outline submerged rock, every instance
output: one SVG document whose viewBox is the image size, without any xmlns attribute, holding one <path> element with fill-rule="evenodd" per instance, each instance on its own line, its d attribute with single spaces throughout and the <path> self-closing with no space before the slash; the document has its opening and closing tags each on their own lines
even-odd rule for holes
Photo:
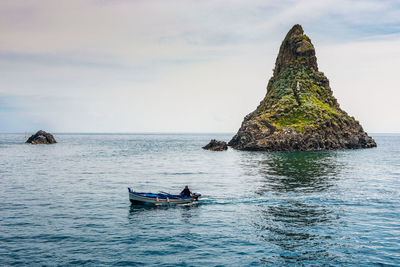
<svg viewBox="0 0 400 267">
<path fill-rule="evenodd" d="M 203 147 L 203 149 L 215 151 L 222 151 L 227 150 L 228 147 L 226 142 L 222 141 L 218 141 L 214 139 L 212 139 L 207 145 Z"/>
<path fill-rule="evenodd" d="M 52 144 L 57 143 L 53 135 L 42 130 L 40 130 L 29 138 L 26 142 L 26 143 L 35 144 Z"/>
<path fill-rule="evenodd" d="M 246 116 L 237 134 L 227 144 L 238 150 L 284 151 L 296 151 L 342 149 L 351 149 L 376 147 L 376 143 L 363 129 L 359 122 L 342 110 L 332 93 L 329 82 L 324 73 L 319 72 L 314 47 L 309 37 L 305 35 L 301 26 L 297 24 L 287 34 L 281 45 L 272 77 L 268 83 L 266 96 L 260 103 L 256 110 Z"/>
</svg>

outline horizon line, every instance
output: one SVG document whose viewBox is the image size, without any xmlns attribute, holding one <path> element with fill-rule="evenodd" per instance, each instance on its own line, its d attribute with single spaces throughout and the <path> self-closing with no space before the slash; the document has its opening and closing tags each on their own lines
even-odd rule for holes
<svg viewBox="0 0 400 267">
<path fill-rule="evenodd" d="M 82 132 L 75 131 L 67 132 L 53 132 L 45 131 L 52 134 L 236 134 L 233 132 L 178 132 L 158 131 L 160 132 L 154 131 L 147 131 L 127 132 L 101 132 L 103 131 L 95 132 L 97 131 L 91 132 L 84 131 Z M 0 132 L 0 134 L 28 134 L 35 133 L 38 131 L 30 132 L 32 131 L 28 131 L 24 132 Z"/>
<path fill-rule="evenodd" d="M 148 135 L 156 134 L 163 135 L 171 134 L 174 135 L 180 135 L 189 134 L 204 135 L 215 134 L 219 135 L 228 134 L 233 134 L 233 135 L 237 132 L 178 132 L 158 131 L 160 132 L 152 131 L 146 131 L 140 132 L 142 131 L 134 132 L 89 132 L 85 131 L 81 132 L 77 132 L 73 131 L 75 132 L 49 132 L 47 133 L 56 134 L 100 134 L 123 134 L 130 135 L 128 134 L 136 135 L 141 135 L 139 134 Z M 392 134 L 395 135 L 399 135 L 400 133 L 400 132 L 370 132 L 367 134 L 376 135 L 388 135 Z M 25 131 L 27 132 L 0 132 L 0 134 L 33 134 L 37 132 L 31 132 Z"/>
</svg>

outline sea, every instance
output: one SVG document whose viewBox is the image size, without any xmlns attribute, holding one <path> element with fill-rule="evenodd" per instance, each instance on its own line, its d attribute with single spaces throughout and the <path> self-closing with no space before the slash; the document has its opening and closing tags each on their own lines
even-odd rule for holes
<svg viewBox="0 0 400 267">
<path fill-rule="evenodd" d="M 213 138 L 228 141 L 233 134 L 60 134 L 53 134 L 59 143 L 52 145 L 26 145 L 24 134 L 0 134 L 0 266 L 16 265 L 21 266 L 287 266 L 333 266 L 400 266 L 400 135 L 382 134 L 372 135 L 378 144 L 377 148 L 367 149 L 314 152 L 248 152 L 229 149 L 220 153 L 201 149 Z M 201 201 L 189 205 L 161 206 L 136 206 L 129 204 L 128 187 L 141 192 L 154 192 L 163 191 L 177 194 L 186 186 L 202 195 Z"/>
</svg>

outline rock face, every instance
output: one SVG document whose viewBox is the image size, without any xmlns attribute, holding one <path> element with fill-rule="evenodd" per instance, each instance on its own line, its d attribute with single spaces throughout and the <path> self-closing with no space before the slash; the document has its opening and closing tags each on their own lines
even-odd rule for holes
<svg viewBox="0 0 400 267">
<path fill-rule="evenodd" d="M 50 134 L 44 131 L 40 130 L 35 134 L 30 137 L 26 142 L 26 143 L 35 144 L 52 144 L 57 143 L 54 137 Z"/>
<path fill-rule="evenodd" d="M 210 143 L 203 147 L 203 149 L 215 151 L 222 151 L 227 150 L 228 147 L 226 142 L 222 141 L 218 141 L 214 139 L 213 138 L 210 142 Z"/>
<path fill-rule="evenodd" d="M 236 149 L 243 150 L 278 151 L 298 151 L 366 148 L 376 147 L 376 143 L 363 129 L 359 122 L 342 110 L 333 95 L 328 80 L 324 74 L 318 71 L 317 60 L 314 47 L 309 37 L 305 35 L 300 25 L 295 25 L 288 33 L 282 43 L 280 48 L 272 78 L 268 82 L 266 96 L 260 103 L 256 110 L 246 116 L 238 132 L 228 144 Z"/>
</svg>

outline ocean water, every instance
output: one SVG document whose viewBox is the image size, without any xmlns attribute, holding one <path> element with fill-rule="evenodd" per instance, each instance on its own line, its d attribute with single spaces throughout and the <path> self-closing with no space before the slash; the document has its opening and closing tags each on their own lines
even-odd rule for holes
<svg viewBox="0 0 400 267">
<path fill-rule="evenodd" d="M 235 151 L 217 152 L 205 151 L 200 148 L 212 138 L 228 141 L 231 135 L 186 134 L 182 135 L 150 134 L 56 134 L 57 145 L 27 145 L 22 134 L 0 134 L 0 265 L 35 265 L 140 266 L 217 266 L 338 265 L 400 265 L 400 135 L 373 135 L 379 148 L 345 151 L 272 153 Z M 139 191 L 180 193 L 186 183 L 194 191 L 203 193 L 203 199 L 197 204 L 163 207 L 130 206 L 127 186 Z"/>
</svg>

